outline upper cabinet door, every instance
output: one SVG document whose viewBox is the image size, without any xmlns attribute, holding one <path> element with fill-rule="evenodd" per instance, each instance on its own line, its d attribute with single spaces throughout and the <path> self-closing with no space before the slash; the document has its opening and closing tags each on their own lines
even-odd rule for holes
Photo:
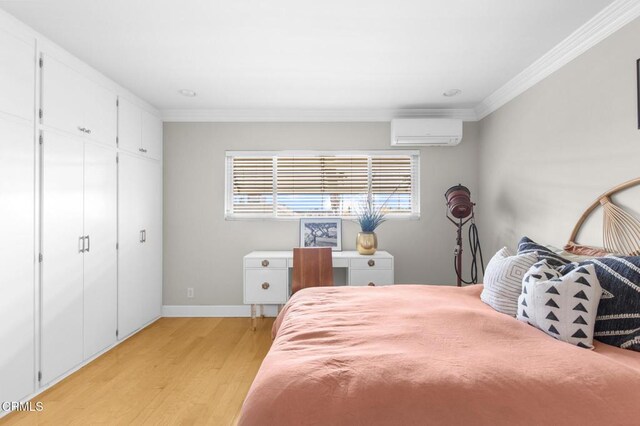
<svg viewBox="0 0 640 426">
<path fill-rule="evenodd" d="M 33 41 L 29 43 L 13 36 L 3 31 L 0 32 L 0 111 L 32 121 L 34 117 L 35 71 L 35 45 Z"/>
<path fill-rule="evenodd" d="M 85 132 L 80 131 L 83 127 L 83 119 L 82 100 L 86 87 L 85 80 L 75 71 L 53 58 L 45 55 L 43 57 L 44 63 L 42 71 L 42 93 L 41 106 L 43 113 L 42 124 L 71 133 L 78 136 L 84 136 Z"/>
<path fill-rule="evenodd" d="M 83 98 L 85 107 L 83 125 L 87 130 L 88 137 L 98 142 L 113 146 L 115 147 L 117 134 L 117 96 L 108 90 L 88 80 L 86 80 L 87 89 Z"/>
<path fill-rule="evenodd" d="M 119 148 L 134 153 L 150 158 L 160 160 L 162 157 L 162 121 L 154 115 L 146 111 L 124 98 L 119 98 L 118 121 L 118 128 Z"/>
<path fill-rule="evenodd" d="M 117 127 L 117 116 L 116 95 L 108 91 L 61 62 L 45 54 L 42 75 L 42 107 L 43 113 L 42 124 L 79 136 L 83 136 L 102 143 L 115 146 Z"/>
<path fill-rule="evenodd" d="M 163 132 L 162 121 L 157 117 L 146 111 L 142 111 L 142 146 L 145 151 L 145 153 L 148 157 L 159 160 L 162 158 Z"/>
<path fill-rule="evenodd" d="M 142 133 L 141 126 L 141 109 L 126 99 L 121 97 L 119 100 L 118 113 L 118 144 L 119 148 L 132 152 L 139 153 L 139 149 L 142 147 L 141 142 Z"/>
</svg>

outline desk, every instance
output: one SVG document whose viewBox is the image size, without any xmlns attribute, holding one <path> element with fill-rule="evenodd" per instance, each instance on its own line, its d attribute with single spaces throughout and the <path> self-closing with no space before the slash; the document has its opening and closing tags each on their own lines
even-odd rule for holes
<svg viewBox="0 0 640 426">
<path fill-rule="evenodd" d="M 251 305 L 252 320 L 256 318 L 256 305 L 272 304 L 281 305 L 286 303 L 291 294 L 291 287 L 289 269 L 293 267 L 293 251 L 255 251 L 246 255 L 243 260 L 244 303 Z M 394 257 L 387 252 L 378 250 L 374 255 L 361 255 L 356 251 L 332 252 L 333 268 L 347 268 L 346 285 L 373 286 L 394 284 Z"/>
</svg>

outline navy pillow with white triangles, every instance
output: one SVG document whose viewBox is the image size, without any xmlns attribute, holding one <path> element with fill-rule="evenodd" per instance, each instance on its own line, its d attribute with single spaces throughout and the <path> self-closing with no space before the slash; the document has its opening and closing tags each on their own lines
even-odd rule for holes
<svg viewBox="0 0 640 426">
<path fill-rule="evenodd" d="M 546 260 L 549 265 L 555 267 L 561 267 L 567 264 L 571 263 L 571 261 L 553 252 L 553 251 L 546 247 L 537 243 L 525 236 L 519 242 L 517 252 L 518 255 L 536 252 L 540 260 Z"/>
<path fill-rule="evenodd" d="M 571 263 L 559 269 L 563 275 L 573 271 L 578 271 L 588 265 L 594 265 L 598 280 L 603 290 L 596 317 L 594 338 L 604 343 L 631 350 L 640 351 L 640 256 L 628 257 L 607 256 L 602 258 L 596 258 L 578 263 Z"/>
</svg>

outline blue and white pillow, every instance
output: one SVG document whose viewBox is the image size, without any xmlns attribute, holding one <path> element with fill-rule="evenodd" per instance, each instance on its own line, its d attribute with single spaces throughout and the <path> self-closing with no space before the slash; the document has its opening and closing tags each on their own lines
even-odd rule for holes
<svg viewBox="0 0 640 426">
<path fill-rule="evenodd" d="M 517 253 L 519 255 L 529 253 L 536 253 L 541 260 L 547 260 L 549 265 L 553 267 L 561 267 L 570 263 L 571 261 L 559 255 L 549 248 L 537 243 L 525 236 L 519 241 Z"/>
<path fill-rule="evenodd" d="M 572 263 L 560 268 L 560 272 L 564 274 L 581 270 L 588 266 L 593 266 L 603 291 L 596 318 L 594 338 L 604 343 L 640 352 L 640 256 L 628 257 L 608 256 L 603 258 L 596 258 L 578 263 Z"/>
<path fill-rule="evenodd" d="M 602 291 L 594 267 L 589 265 L 575 269 L 564 275 L 550 264 L 548 260 L 542 260 L 531 267 L 523 279 L 522 293 L 518 300 L 518 308 L 517 319 L 530 324 L 556 339 L 585 348 L 593 348 L 594 329 L 598 307 Z"/>
</svg>

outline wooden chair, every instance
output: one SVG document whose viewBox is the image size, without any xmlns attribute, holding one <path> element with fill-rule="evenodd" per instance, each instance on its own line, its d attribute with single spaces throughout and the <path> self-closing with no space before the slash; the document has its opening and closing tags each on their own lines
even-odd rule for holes
<svg viewBox="0 0 640 426">
<path fill-rule="evenodd" d="M 326 286 L 334 286 L 332 259 L 332 252 L 331 248 L 293 248 L 293 265 L 292 288 L 292 294 L 294 294 L 299 290 L 309 287 Z"/>
</svg>

